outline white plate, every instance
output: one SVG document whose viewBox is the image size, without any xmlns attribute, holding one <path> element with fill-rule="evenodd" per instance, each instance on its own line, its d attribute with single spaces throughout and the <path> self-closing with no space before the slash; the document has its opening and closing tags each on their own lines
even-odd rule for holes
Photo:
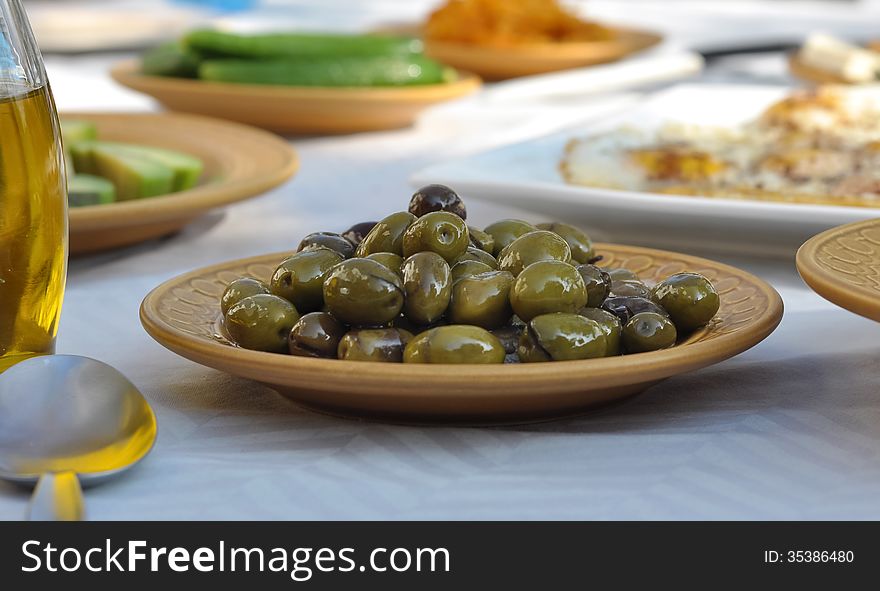
<svg viewBox="0 0 880 591">
<path fill-rule="evenodd" d="M 435 183 L 448 184 L 468 198 L 484 199 L 537 212 L 547 217 L 580 223 L 601 240 L 622 243 L 631 243 L 699 252 L 727 252 L 773 256 L 792 256 L 806 239 L 831 227 L 860 220 L 880 217 L 880 209 L 765 202 L 716 198 L 687 197 L 587 187 L 567 184 L 557 169 L 568 139 L 625 125 L 650 129 L 671 121 L 720 126 L 736 125 L 754 118 L 770 103 L 786 95 L 788 89 L 777 87 L 726 85 L 682 85 L 657 94 L 637 107 L 587 126 L 429 167 L 411 176 L 413 186 Z M 876 88 L 865 88 L 864 92 L 880 93 Z"/>
</svg>

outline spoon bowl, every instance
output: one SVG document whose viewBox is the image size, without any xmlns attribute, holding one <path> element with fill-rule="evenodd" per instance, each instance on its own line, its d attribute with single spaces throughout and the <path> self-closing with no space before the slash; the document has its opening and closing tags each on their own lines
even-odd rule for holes
<svg viewBox="0 0 880 591">
<path fill-rule="evenodd" d="M 117 475 L 143 459 L 154 445 L 157 429 L 155 415 L 146 400 L 130 381 L 109 365 L 84 357 L 57 355 L 32 358 L 15 365 L 0 375 L 0 478 L 23 484 L 34 484 L 49 475 L 75 474 L 83 484 L 93 484 Z"/>
</svg>

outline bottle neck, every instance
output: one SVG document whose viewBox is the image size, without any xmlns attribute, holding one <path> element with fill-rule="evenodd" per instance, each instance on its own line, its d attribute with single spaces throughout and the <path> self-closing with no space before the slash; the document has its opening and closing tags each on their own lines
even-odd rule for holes
<svg viewBox="0 0 880 591">
<path fill-rule="evenodd" d="M 46 85 L 46 77 L 40 52 L 32 32 L 26 13 L 20 0 L 0 0 L 0 96 L 13 96 L 23 91 L 34 90 Z"/>
</svg>

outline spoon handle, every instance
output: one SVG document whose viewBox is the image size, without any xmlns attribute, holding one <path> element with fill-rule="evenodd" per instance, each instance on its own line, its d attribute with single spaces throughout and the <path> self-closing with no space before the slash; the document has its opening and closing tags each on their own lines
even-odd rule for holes
<svg viewBox="0 0 880 591">
<path fill-rule="evenodd" d="M 77 475 L 73 472 L 63 472 L 59 473 L 46 473 L 41 476 L 37 484 L 31 499 L 28 514 L 29 521 L 80 521 L 84 519 L 85 513 L 84 501 L 80 484 Z"/>
</svg>

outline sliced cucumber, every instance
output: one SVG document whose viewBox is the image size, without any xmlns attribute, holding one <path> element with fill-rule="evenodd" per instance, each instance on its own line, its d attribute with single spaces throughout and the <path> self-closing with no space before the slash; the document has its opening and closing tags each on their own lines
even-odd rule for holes
<svg viewBox="0 0 880 591">
<path fill-rule="evenodd" d="M 175 173 L 171 167 L 116 148 L 112 145 L 91 144 L 91 152 L 88 160 L 92 166 L 86 173 L 104 177 L 116 186 L 116 200 L 127 201 L 171 193 L 173 189 Z"/>
<path fill-rule="evenodd" d="M 91 141 L 97 139 L 97 128 L 95 124 L 89 121 L 68 119 L 62 119 L 60 122 L 61 127 L 62 141 L 64 148 L 64 154 L 66 171 L 68 176 L 74 174 L 75 167 L 71 152 L 72 147 L 77 143 Z"/>
<path fill-rule="evenodd" d="M 96 174 L 94 160 L 92 156 L 93 145 L 97 142 L 91 141 L 82 141 L 65 145 L 66 152 L 73 164 L 73 170 L 68 170 L 68 175 L 74 172 L 86 174 Z"/>
<path fill-rule="evenodd" d="M 92 122 L 83 120 L 65 119 L 61 119 L 61 126 L 62 140 L 65 145 L 72 145 L 79 142 L 93 140 L 97 139 L 97 126 Z"/>
<path fill-rule="evenodd" d="M 153 147 L 125 144 L 116 144 L 106 143 L 107 147 L 113 147 L 135 156 L 167 166 L 174 171 L 174 178 L 172 190 L 176 192 L 189 189 L 197 185 L 204 169 L 204 164 L 199 158 L 176 151 Z"/>
<path fill-rule="evenodd" d="M 116 198 L 116 191 L 114 185 L 108 180 L 97 176 L 85 174 L 73 174 L 68 181 L 68 198 L 70 206 L 75 207 L 96 205 L 112 203 Z"/>
<path fill-rule="evenodd" d="M 149 165 L 158 165 L 160 169 L 171 171 L 172 177 L 170 187 L 163 193 L 182 191 L 193 187 L 198 183 L 204 168 L 203 162 L 198 158 L 176 151 L 153 147 L 115 142 L 92 141 L 75 144 L 71 149 L 75 171 L 113 178 L 103 171 L 109 161 L 108 156 L 115 155 L 127 161 L 144 161 L 144 170 L 149 172 Z M 120 190 L 119 201 L 136 197 L 129 197 L 127 192 Z M 99 163 L 98 154 L 103 154 L 104 158 Z M 142 195 L 137 190 L 134 194 L 142 197 L 151 195 Z"/>
</svg>

